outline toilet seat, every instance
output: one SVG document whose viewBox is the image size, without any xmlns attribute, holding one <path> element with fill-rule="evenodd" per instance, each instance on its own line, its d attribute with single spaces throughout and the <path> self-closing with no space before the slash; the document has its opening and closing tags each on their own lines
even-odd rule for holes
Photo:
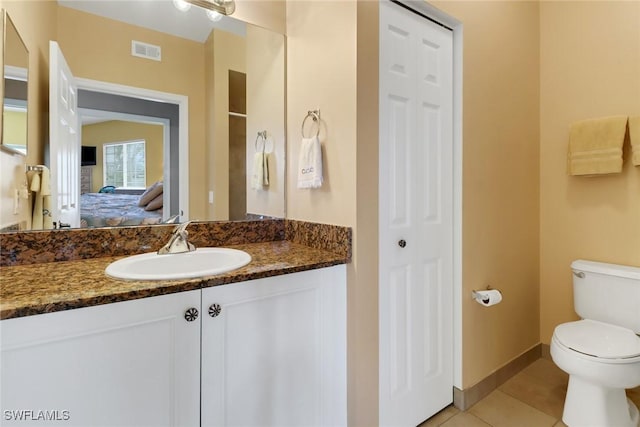
<svg viewBox="0 0 640 427">
<path fill-rule="evenodd" d="M 611 359 L 610 361 L 622 359 L 630 359 L 640 357 L 640 337 L 635 334 L 632 330 L 626 328 L 597 321 L 585 319 L 558 325 L 555 329 L 554 336 L 558 343 L 571 350 L 585 355 L 602 359 Z"/>
</svg>

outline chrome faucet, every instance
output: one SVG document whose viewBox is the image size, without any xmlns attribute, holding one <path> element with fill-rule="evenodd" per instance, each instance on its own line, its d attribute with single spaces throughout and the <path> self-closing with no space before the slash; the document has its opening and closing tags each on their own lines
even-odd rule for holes
<svg viewBox="0 0 640 427">
<path fill-rule="evenodd" d="M 166 254 L 172 254 L 188 252 L 197 250 L 196 248 L 192 243 L 188 242 L 188 233 L 186 230 L 187 226 L 192 222 L 190 221 L 186 221 L 176 227 L 169 241 L 157 252 L 159 255 Z"/>
<path fill-rule="evenodd" d="M 180 214 L 174 214 L 176 215 L 171 216 L 162 222 L 164 224 L 174 224 L 179 223 Z"/>
</svg>

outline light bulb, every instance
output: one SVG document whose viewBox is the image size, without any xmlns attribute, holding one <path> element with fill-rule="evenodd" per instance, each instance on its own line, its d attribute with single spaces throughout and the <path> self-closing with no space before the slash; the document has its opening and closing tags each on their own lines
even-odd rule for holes
<svg viewBox="0 0 640 427">
<path fill-rule="evenodd" d="M 183 12 L 185 12 L 191 8 L 191 4 L 184 0 L 173 0 L 173 3 L 175 7 L 179 10 Z"/>
<path fill-rule="evenodd" d="M 206 12 L 208 17 L 211 21 L 216 22 L 222 19 L 222 14 L 219 13 L 219 12 L 211 10 L 207 10 Z"/>
</svg>

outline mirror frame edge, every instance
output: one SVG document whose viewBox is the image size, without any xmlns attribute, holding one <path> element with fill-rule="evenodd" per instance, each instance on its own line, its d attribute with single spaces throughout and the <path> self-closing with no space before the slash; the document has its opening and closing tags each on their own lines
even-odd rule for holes
<svg viewBox="0 0 640 427">
<path fill-rule="evenodd" d="M 1 30 L 2 34 L 2 55 L 1 53 L 2 66 L 0 72 L 0 76 L 2 83 L 2 99 L 3 103 L 2 108 L 2 113 L 0 117 L 0 150 L 4 151 L 12 155 L 20 155 L 26 158 L 28 153 L 29 138 L 28 123 L 29 115 L 28 111 L 29 95 L 29 86 L 28 82 L 29 68 L 29 50 L 23 38 L 18 31 L 6 8 L 0 9 L 2 26 Z M 4 143 L 4 100 L 6 88 L 5 81 L 5 59 L 6 45 L 7 20 L 11 22 L 11 24 L 16 31 L 16 34 L 23 46 L 27 56 L 27 106 L 26 129 L 25 133 L 26 137 L 25 146 L 25 153 L 7 146 Z"/>
</svg>

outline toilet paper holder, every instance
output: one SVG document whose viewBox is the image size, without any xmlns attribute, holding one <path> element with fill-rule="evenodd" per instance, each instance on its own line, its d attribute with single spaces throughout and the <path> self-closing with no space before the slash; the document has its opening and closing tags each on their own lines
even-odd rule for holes
<svg viewBox="0 0 640 427">
<path fill-rule="evenodd" d="M 474 300 L 482 297 L 481 296 L 480 293 L 479 295 L 480 290 L 472 290 L 472 297 Z M 488 290 L 492 290 L 493 288 L 489 285 L 484 289 L 481 290 L 483 291 Z"/>
<path fill-rule="evenodd" d="M 494 289 L 489 285 L 485 290 L 472 290 L 472 297 L 475 301 L 484 306 L 489 306 L 497 304 L 502 301 L 502 294 L 500 290 Z M 490 290 L 492 292 L 486 292 Z"/>
</svg>

